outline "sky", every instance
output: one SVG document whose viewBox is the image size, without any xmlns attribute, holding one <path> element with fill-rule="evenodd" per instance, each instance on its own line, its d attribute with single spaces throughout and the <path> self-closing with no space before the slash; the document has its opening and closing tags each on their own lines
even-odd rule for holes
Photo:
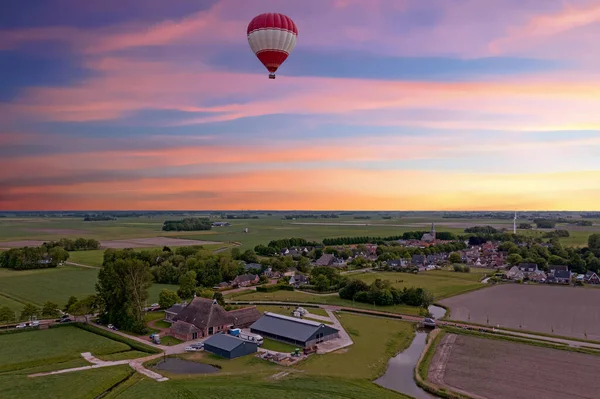
<svg viewBox="0 0 600 399">
<path fill-rule="evenodd" d="M 600 3 L 596 0 L 218 0 L 109 0 L 94 2 L 75 0 L 4 0 L 0 23 L 0 210 L 147 210 L 151 209 L 402 210 L 599 210 L 600 200 Z M 299 29 L 297 45 L 273 81 L 249 48 L 245 29 L 252 17 L 264 12 L 281 12 L 292 18 Z"/>
</svg>

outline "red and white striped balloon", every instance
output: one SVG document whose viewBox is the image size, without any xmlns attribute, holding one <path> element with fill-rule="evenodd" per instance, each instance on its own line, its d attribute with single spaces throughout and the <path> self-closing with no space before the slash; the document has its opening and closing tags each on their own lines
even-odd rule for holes
<svg viewBox="0 0 600 399">
<path fill-rule="evenodd" d="M 292 19 L 285 15 L 277 13 L 263 13 L 252 19 L 248 26 L 247 31 L 248 41 L 252 50 L 270 73 L 269 78 L 274 79 L 276 71 L 287 58 L 295 46 L 297 38 L 298 31 L 296 26 Z"/>
</svg>

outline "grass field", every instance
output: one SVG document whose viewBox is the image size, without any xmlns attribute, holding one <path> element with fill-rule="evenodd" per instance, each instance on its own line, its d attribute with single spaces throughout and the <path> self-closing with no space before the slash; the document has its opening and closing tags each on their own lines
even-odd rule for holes
<svg viewBox="0 0 600 399">
<path fill-rule="evenodd" d="M 414 325 L 410 323 L 374 317 L 343 313 L 336 315 L 354 342 L 354 345 L 326 355 L 309 357 L 306 361 L 300 364 L 297 368 L 311 374 L 373 380 L 384 373 L 389 359 L 409 346 L 414 336 Z"/>
<path fill-rule="evenodd" d="M 297 346 L 292 345 L 277 341 L 266 338 L 264 338 L 264 342 L 262 346 L 262 348 L 269 350 L 286 353 L 290 353 L 294 351 L 297 347 Z"/>
<path fill-rule="evenodd" d="M 32 378 L 24 374 L 8 373 L 0 374 L 0 391 L 2 399 L 34 399 L 42 397 L 50 398 L 71 399 L 95 398 L 132 374 L 133 370 L 127 365 L 110 367 L 63 374 Z M 28 370 L 29 373 L 40 372 L 36 368 Z"/>
<path fill-rule="evenodd" d="M 324 304 L 340 306 L 348 306 L 357 308 L 368 309 L 413 315 L 420 315 L 420 308 L 404 305 L 380 306 L 341 299 L 337 294 L 329 295 L 322 295 L 308 294 L 296 291 L 277 291 L 270 293 L 261 293 L 254 291 L 247 291 L 231 294 L 225 298 L 234 301 L 278 301 L 283 302 L 306 303 Z"/>
<path fill-rule="evenodd" d="M 362 273 L 354 273 L 353 277 L 364 281 L 369 284 L 378 279 L 389 280 L 395 288 L 413 287 L 420 287 L 429 290 L 434 296 L 435 300 L 446 298 L 485 287 L 487 286 L 480 282 L 486 273 L 491 273 L 490 270 L 471 268 L 471 273 L 459 273 L 451 271 L 438 270 L 423 272 L 417 274 L 409 273 L 390 272 Z"/>
<path fill-rule="evenodd" d="M 401 234 L 406 231 L 427 230 L 432 222 L 436 222 L 436 230 L 457 233 L 462 233 L 466 227 L 477 225 L 491 225 L 497 228 L 512 228 L 512 220 L 444 219 L 439 216 L 416 215 L 397 219 L 383 220 L 376 216 L 369 220 L 356 220 L 351 216 L 344 216 L 337 219 L 326 220 L 320 219 L 282 220 L 276 216 L 263 216 L 259 219 L 241 220 L 229 220 L 231 227 L 215 228 L 205 232 L 163 232 L 161 228 L 164 221 L 173 217 L 149 217 L 123 218 L 115 221 L 97 222 L 86 222 L 78 218 L 0 218 L 0 248 L 2 241 L 33 240 L 54 240 L 65 237 L 70 238 L 82 237 L 103 240 L 111 240 L 165 236 L 224 242 L 240 242 L 243 249 L 252 248 L 258 244 L 266 244 L 271 240 L 286 237 L 299 237 L 311 240 L 345 236 L 388 236 Z M 600 225 L 596 224 L 590 227 L 580 227 L 569 225 L 557 225 L 557 228 L 570 230 L 571 237 L 562 239 L 564 245 L 585 245 L 589 234 L 600 231 Z M 520 230 L 521 233 L 533 235 L 544 234 L 541 230 Z M 249 228 L 249 233 L 243 233 L 243 228 Z"/>
<path fill-rule="evenodd" d="M 80 358 L 82 352 L 90 352 L 95 355 L 107 355 L 127 351 L 131 348 L 127 345 L 71 326 L 58 328 L 0 335 L 0 368 L 2 372 L 34 367 L 40 365 L 45 365 L 64 362 Z"/>
<path fill-rule="evenodd" d="M 98 270 L 94 269 L 66 266 L 62 266 L 57 268 L 22 271 L 16 271 L 4 269 L 0 269 L 0 301 L 5 302 L 16 311 L 20 311 L 25 303 L 31 303 L 40 306 L 47 301 L 52 301 L 63 307 L 71 295 L 81 298 L 95 293 L 95 286 L 97 279 Z M 154 284 L 149 291 L 148 305 L 158 301 L 159 292 L 164 288 L 177 290 L 177 286 L 160 284 Z"/>
</svg>

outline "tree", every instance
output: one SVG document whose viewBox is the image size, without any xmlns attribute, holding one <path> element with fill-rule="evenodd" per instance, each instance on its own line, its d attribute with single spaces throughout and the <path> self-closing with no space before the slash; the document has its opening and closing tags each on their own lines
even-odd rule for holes
<svg viewBox="0 0 600 399">
<path fill-rule="evenodd" d="M 14 321 L 16 316 L 14 311 L 10 308 L 6 306 L 3 306 L 0 310 L 0 323 L 9 323 L 13 321 Z"/>
<path fill-rule="evenodd" d="M 171 307 L 180 301 L 180 299 L 176 292 L 166 289 L 162 289 L 159 295 L 159 299 L 158 302 L 160 307 L 164 309 L 167 309 Z"/>
<path fill-rule="evenodd" d="M 49 251 L 49 255 L 51 258 L 53 263 L 57 265 L 62 263 L 69 259 L 69 252 L 67 251 L 63 248 L 59 246 L 52 248 Z"/>
<path fill-rule="evenodd" d="M 596 233 L 597 234 L 593 234 L 588 237 L 588 248 L 593 251 L 596 252 L 600 252 L 600 234 Z"/>
<path fill-rule="evenodd" d="M 78 301 L 77 297 L 73 296 L 70 296 L 64 308 L 63 309 L 64 312 L 68 312 L 69 308 Z"/>
<path fill-rule="evenodd" d="M 515 253 L 510 255 L 506 258 L 508 263 L 512 266 L 516 265 L 522 262 L 523 261 L 523 257 L 522 259 L 521 255 Z"/>
<path fill-rule="evenodd" d="M 148 290 L 152 283 L 152 276 L 148 263 L 133 258 L 134 254 L 125 259 L 119 259 L 108 263 L 99 271 L 96 289 L 99 298 L 104 305 L 104 311 L 101 317 L 101 322 L 115 324 L 121 329 L 143 334 L 146 328 L 143 318 L 143 308 L 148 296 Z"/>
<path fill-rule="evenodd" d="M 460 254 L 456 252 L 452 252 L 449 256 L 448 260 L 452 263 L 460 263 L 462 262 L 462 258 Z"/>
<path fill-rule="evenodd" d="M 329 289 L 330 283 L 329 279 L 324 275 L 322 274 L 318 274 L 317 276 L 312 279 L 313 280 L 312 282 L 315 287 L 316 291 L 325 291 Z"/>
<path fill-rule="evenodd" d="M 179 280 L 180 286 L 179 290 L 177 292 L 178 296 L 183 299 L 190 299 L 194 294 L 196 290 L 197 279 L 197 275 L 195 271 L 189 271 L 182 275 Z"/>
<path fill-rule="evenodd" d="M 201 289 L 197 294 L 197 296 L 202 297 L 200 298 L 213 299 L 214 297 L 214 292 L 212 289 L 208 289 L 208 288 L 206 289 Z"/>
<path fill-rule="evenodd" d="M 78 301 L 72 305 L 69 309 L 69 313 L 75 316 L 85 316 L 87 323 L 88 319 L 88 316 L 96 313 L 102 310 L 101 302 L 100 298 L 96 295 L 90 295 Z"/>
<path fill-rule="evenodd" d="M 49 301 L 47 301 L 43 306 L 42 311 L 42 313 L 41 311 L 43 317 L 53 318 L 58 317 L 60 313 L 59 311 L 59 307 L 56 303 Z"/>
<path fill-rule="evenodd" d="M 214 292 L 213 299 L 217 300 L 217 303 L 222 306 L 225 306 L 225 299 L 222 293 L 217 291 L 218 292 Z"/>
<path fill-rule="evenodd" d="M 20 318 L 25 320 L 35 316 L 36 317 L 40 314 L 40 309 L 35 306 L 31 304 L 27 304 L 23 307 Z"/>
</svg>

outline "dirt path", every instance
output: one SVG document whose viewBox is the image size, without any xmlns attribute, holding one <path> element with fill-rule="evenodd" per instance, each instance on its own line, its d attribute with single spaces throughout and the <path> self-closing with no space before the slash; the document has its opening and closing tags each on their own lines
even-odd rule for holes
<svg viewBox="0 0 600 399">
<path fill-rule="evenodd" d="M 64 263 L 67 265 L 79 267 L 94 269 L 101 269 L 101 267 L 95 266 L 86 265 L 73 262 L 70 262 L 68 261 Z"/>
<path fill-rule="evenodd" d="M 339 338 L 334 340 L 321 343 L 317 345 L 318 348 L 317 353 L 320 354 L 330 353 L 349 346 L 354 344 L 354 343 L 344 328 L 335 315 L 331 309 L 325 309 L 330 318 L 333 323 L 333 327 L 339 330 Z"/>
</svg>

